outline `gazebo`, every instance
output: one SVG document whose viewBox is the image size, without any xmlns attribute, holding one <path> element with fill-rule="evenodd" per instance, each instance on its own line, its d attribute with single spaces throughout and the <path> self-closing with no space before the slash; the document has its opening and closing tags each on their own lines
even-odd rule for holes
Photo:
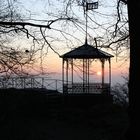
<svg viewBox="0 0 140 140">
<path fill-rule="evenodd" d="M 66 94 L 104 94 L 108 94 L 110 93 L 111 81 L 111 57 L 113 57 L 114 56 L 110 54 L 99 49 L 98 48 L 88 44 L 86 40 L 85 43 L 85 44 L 74 49 L 60 56 L 63 60 L 62 61 L 62 73 L 63 89 L 63 93 Z M 101 64 L 101 81 L 100 83 L 96 83 L 96 81 L 92 80 L 92 82 L 91 83 L 90 75 L 89 73 L 91 68 L 90 65 L 92 61 L 90 60 L 96 60 L 94 59 L 100 60 Z M 77 59 L 81 61 L 82 65 L 82 78 L 80 82 L 78 80 L 78 82 L 74 80 L 74 67 L 77 65 L 73 63 L 75 62 L 73 61 L 77 60 Z M 108 70 L 109 75 L 108 78 L 108 83 L 105 82 L 105 61 L 108 61 L 109 64 L 107 65 L 109 66 Z"/>
</svg>

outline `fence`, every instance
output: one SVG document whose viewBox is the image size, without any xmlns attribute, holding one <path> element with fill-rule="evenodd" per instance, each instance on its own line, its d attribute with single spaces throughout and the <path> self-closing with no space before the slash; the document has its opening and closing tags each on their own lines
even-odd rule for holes
<svg viewBox="0 0 140 140">
<path fill-rule="evenodd" d="M 64 84 L 64 85 L 63 89 L 64 93 L 76 93 L 74 94 L 78 93 L 76 94 L 81 93 L 87 93 L 98 94 L 105 93 L 109 93 L 110 85 L 108 83 L 104 83 L 104 85 L 101 84 L 103 83 L 90 83 L 86 85 L 85 83 L 83 86 L 83 83 L 72 83 L 74 84 L 67 83 L 69 84 Z"/>
<path fill-rule="evenodd" d="M 61 93 L 76 93 L 74 94 L 81 93 L 90 93 L 97 94 L 105 92 L 103 93 L 109 93 L 110 91 L 110 85 L 108 83 L 104 83 L 104 87 L 101 83 L 91 83 L 87 85 L 83 85 L 83 83 L 76 83 L 70 84 L 72 83 L 64 84 L 64 86 L 62 80 L 56 79 L 49 79 L 46 77 L 12 77 L 10 78 L 0 77 L 0 87 L 1 89 L 14 88 L 19 89 L 36 88 L 44 88 L 50 90 L 56 90 Z"/>
<path fill-rule="evenodd" d="M 52 90 L 56 90 L 60 92 L 62 92 L 62 80 L 54 79 L 49 79 L 46 77 L 12 77 L 10 78 L 0 77 L 0 88 L 6 89 L 7 88 L 25 89 L 26 88 L 44 88 Z"/>
</svg>

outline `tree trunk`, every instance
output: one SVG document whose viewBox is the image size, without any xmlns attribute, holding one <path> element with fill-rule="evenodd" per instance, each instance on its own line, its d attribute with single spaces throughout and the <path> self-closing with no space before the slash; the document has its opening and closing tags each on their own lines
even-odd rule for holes
<svg viewBox="0 0 140 140">
<path fill-rule="evenodd" d="M 139 139 L 138 137 L 136 138 L 136 136 L 140 133 L 137 133 L 139 126 L 138 128 L 139 120 L 138 116 L 140 112 L 140 109 L 137 108 L 139 107 L 138 104 L 139 100 L 138 95 L 140 92 L 140 86 L 139 82 L 140 78 L 140 41 L 140 11 L 139 13 L 140 7 L 140 1 L 136 0 L 128 0 L 128 10 L 129 24 L 130 42 L 130 63 L 129 80 L 129 112 L 130 122 L 130 126 L 128 130 L 127 137 L 128 135 L 127 140 L 128 138 L 129 140 L 131 135 L 133 138 L 130 139 L 134 139 Z"/>
</svg>

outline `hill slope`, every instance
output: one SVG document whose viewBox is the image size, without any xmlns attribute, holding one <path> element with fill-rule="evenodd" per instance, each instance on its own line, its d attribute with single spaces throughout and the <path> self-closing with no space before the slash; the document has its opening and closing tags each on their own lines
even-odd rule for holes
<svg viewBox="0 0 140 140">
<path fill-rule="evenodd" d="M 16 90 L 12 89 L 10 90 L 0 90 L 0 111 L 1 109 L 0 116 L 0 139 L 4 140 L 8 139 L 9 140 L 119 140 L 123 138 L 129 124 L 128 117 L 126 109 L 108 102 L 94 102 L 97 98 L 93 96 L 69 96 L 59 95 L 54 92 L 47 91 L 43 92 L 35 90 Z"/>
</svg>

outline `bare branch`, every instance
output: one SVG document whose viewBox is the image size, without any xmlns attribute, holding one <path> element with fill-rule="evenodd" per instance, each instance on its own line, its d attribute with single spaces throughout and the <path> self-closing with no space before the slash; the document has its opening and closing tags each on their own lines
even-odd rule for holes
<svg viewBox="0 0 140 140">
<path fill-rule="evenodd" d="M 58 52 L 54 50 L 50 43 L 49 43 L 45 37 L 44 33 L 43 32 L 41 27 L 40 29 L 40 33 L 41 31 L 42 36 L 47 44 L 53 51 L 55 53 L 59 56 L 60 56 Z"/>
<path fill-rule="evenodd" d="M 42 28 L 46 28 L 51 29 L 51 27 L 50 26 L 55 22 L 62 20 L 70 20 L 68 21 L 73 20 L 75 19 L 72 18 L 60 18 L 53 20 L 49 20 L 47 24 L 47 25 L 38 24 L 27 22 L 10 22 L 0 21 L 0 25 L 3 27 L 10 26 L 8 27 L 21 26 L 24 28 L 25 26 L 29 26 Z"/>
<path fill-rule="evenodd" d="M 41 25 L 27 22 L 5 22 L 1 21 L 0 24 L 2 27 L 6 27 L 7 26 L 11 27 L 18 26 L 22 26 L 24 29 L 25 26 L 29 26 L 38 27 L 46 28 L 50 29 L 50 26 L 48 25 Z"/>
<path fill-rule="evenodd" d="M 130 37 L 128 36 L 130 35 L 126 35 L 126 36 L 120 38 L 115 41 L 113 41 L 106 46 L 108 48 L 112 45 L 125 40 Z M 105 47 L 104 44 L 103 47 Z"/>
</svg>

